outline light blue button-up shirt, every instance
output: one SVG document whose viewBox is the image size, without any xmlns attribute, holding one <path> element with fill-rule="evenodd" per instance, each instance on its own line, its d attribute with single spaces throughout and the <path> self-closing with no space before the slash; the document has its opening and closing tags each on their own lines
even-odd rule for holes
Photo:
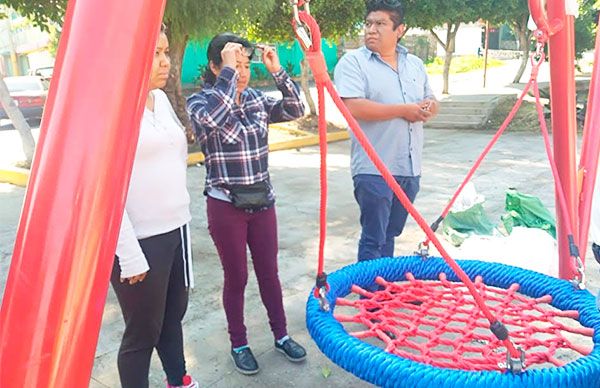
<svg viewBox="0 0 600 388">
<path fill-rule="evenodd" d="M 380 55 L 364 47 L 349 52 L 342 57 L 335 68 L 334 77 L 336 88 L 342 98 L 354 98 L 365 99 L 384 104 L 404 104 L 417 103 L 428 98 L 434 98 L 423 63 L 418 57 L 408 53 L 407 49 L 399 45 L 396 50 L 398 57 L 398 67 L 397 71 L 381 59 Z M 402 118 L 395 118 L 390 120 L 374 121 L 357 120 L 365 134 L 385 164 L 394 176 L 421 176 L 421 163 L 424 138 L 422 122 L 411 123 Z M 351 170 L 352 176 L 359 174 L 380 174 L 352 133 L 351 134 L 352 141 L 351 150 Z"/>
</svg>

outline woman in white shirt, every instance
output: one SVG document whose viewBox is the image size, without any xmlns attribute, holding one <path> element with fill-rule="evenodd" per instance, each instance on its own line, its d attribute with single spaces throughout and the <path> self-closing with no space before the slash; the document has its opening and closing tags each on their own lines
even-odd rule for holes
<svg viewBox="0 0 600 388">
<path fill-rule="evenodd" d="M 111 282 L 118 299 L 126 325 L 118 356 L 118 366 L 121 384 L 125 388 L 144 388 L 149 386 L 148 376 L 152 351 L 156 348 L 167 377 L 167 387 L 195 388 L 199 386 L 186 372 L 183 350 L 182 321 L 188 302 L 188 288 L 193 285 L 191 270 L 191 254 L 188 225 L 191 219 L 189 207 L 190 199 L 186 186 L 186 176 L 187 142 L 184 130 L 177 119 L 166 95 L 160 88 L 165 86 L 170 68 L 168 41 L 163 25 L 160 32 L 153 60 L 146 106 L 141 123 L 137 149 L 111 278 Z"/>
</svg>

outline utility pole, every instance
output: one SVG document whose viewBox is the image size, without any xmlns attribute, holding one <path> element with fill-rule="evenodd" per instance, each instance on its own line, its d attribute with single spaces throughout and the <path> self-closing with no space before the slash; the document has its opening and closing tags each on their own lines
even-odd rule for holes
<svg viewBox="0 0 600 388">
<path fill-rule="evenodd" d="M 486 20 L 485 25 L 485 41 L 484 46 L 485 44 L 484 51 L 484 64 L 483 81 L 483 85 L 484 89 L 486 87 L 487 71 L 488 63 L 489 41 L 489 21 Z"/>
</svg>

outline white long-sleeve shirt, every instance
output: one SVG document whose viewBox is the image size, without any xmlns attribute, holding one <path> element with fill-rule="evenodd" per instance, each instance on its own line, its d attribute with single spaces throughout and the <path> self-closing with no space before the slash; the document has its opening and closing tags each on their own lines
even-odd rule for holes
<svg viewBox="0 0 600 388">
<path fill-rule="evenodd" d="M 128 194 L 116 251 L 121 269 L 121 278 L 127 278 L 149 271 L 149 266 L 139 244 L 138 240 L 172 231 L 188 223 L 192 219 L 189 208 L 190 198 L 186 185 L 187 153 L 187 143 L 184 131 L 178 122 L 166 94 L 160 88 L 152 91 L 154 98 L 154 111 L 144 110 Z"/>
</svg>

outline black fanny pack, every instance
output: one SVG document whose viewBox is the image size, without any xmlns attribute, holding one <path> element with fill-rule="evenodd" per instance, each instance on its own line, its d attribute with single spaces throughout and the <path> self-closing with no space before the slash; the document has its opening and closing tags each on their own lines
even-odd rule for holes
<svg viewBox="0 0 600 388">
<path fill-rule="evenodd" d="M 274 200 L 269 198 L 270 189 L 267 181 L 262 181 L 249 185 L 228 185 L 227 188 L 230 193 L 230 197 L 234 206 L 239 209 L 250 210 L 258 210 L 270 207 L 274 202 Z"/>
</svg>

